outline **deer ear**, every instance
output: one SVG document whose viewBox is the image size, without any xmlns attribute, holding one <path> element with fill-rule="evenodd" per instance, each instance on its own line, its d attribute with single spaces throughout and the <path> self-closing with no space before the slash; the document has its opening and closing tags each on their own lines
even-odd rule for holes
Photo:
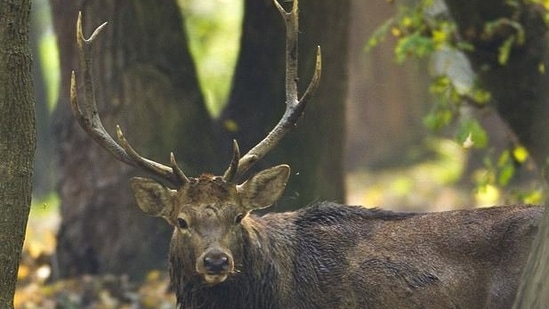
<svg viewBox="0 0 549 309">
<path fill-rule="evenodd" d="M 160 216 L 166 218 L 169 216 L 172 210 L 171 198 L 176 192 L 153 180 L 139 177 L 135 177 L 130 180 L 130 185 L 134 194 L 138 207 L 147 214 L 153 216 Z"/>
<path fill-rule="evenodd" d="M 242 200 L 243 206 L 249 211 L 255 209 L 259 209 L 267 207 L 271 205 L 279 199 L 283 192 L 287 183 L 289 177 L 290 169 L 289 165 L 280 165 L 262 171 L 256 174 L 251 178 L 242 184 L 237 186 L 237 190 Z"/>
</svg>

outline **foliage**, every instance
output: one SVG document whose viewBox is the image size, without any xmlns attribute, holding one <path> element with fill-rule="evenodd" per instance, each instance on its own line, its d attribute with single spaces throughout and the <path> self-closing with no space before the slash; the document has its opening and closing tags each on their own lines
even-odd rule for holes
<svg viewBox="0 0 549 309">
<path fill-rule="evenodd" d="M 215 0 L 211 1 L 193 0 L 178 0 L 179 4 L 184 15 L 191 52 L 196 63 L 198 76 L 206 101 L 207 106 L 213 115 L 217 116 L 224 105 L 230 90 L 231 79 L 239 48 L 239 40 L 241 31 L 240 26 L 243 14 L 243 1 Z"/>
<path fill-rule="evenodd" d="M 169 292 L 167 274 L 157 271 L 151 271 L 144 282 L 139 285 L 128 281 L 126 276 L 105 275 L 101 276 L 87 276 L 50 283 L 45 283 L 38 281 L 30 281 L 25 284 L 20 284 L 15 296 L 15 308 L 26 309 L 49 309 L 96 308 L 100 309 L 121 308 L 173 308 L 175 301 L 173 293 Z"/>
<path fill-rule="evenodd" d="M 56 244 L 56 233 L 60 219 L 58 213 L 59 201 L 57 196 L 51 195 L 41 201 L 33 202 L 18 274 L 18 283 L 14 301 L 15 307 L 20 309 L 51 308 L 67 309 L 76 308 L 172 308 L 175 301 L 173 294 L 169 290 L 169 280 L 165 272 L 157 271 L 151 271 L 142 283 L 130 282 L 126 276 L 105 275 L 101 276 L 86 276 L 65 280 L 50 282 L 56 276 L 55 271 L 56 264 L 54 252 Z"/>
<path fill-rule="evenodd" d="M 59 56 L 55 36 L 51 30 L 51 29 L 41 37 L 39 44 L 40 55 L 42 68 L 42 72 L 44 72 L 44 79 L 46 80 L 47 102 L 49 111 L 53 111 L 54 107 L 57 102 L 60 79 L 59 68 Z"/>
<path fill-rule="evenodd" d="M 51 11 L 47 0 L 36 0 L 33 5 L 33 31 L 37 31 L 38 40 L 37 45 L 39 54 L 37 55 L 40 59 L 41 69 L 45 83 L 47 96 L 47 104 L 49 111 L 53 111 L 57 102 L 60 82 L 60 74 L 59 51 L 58 52 L 56 37 L 53 30 L 51 19 Z"/>
<path fill-rule="evenodd" d="M 433 96 L 433 104 L 430 112 L 422 119 L 426 127 L 437 132 L 451 125 L 457 125 L 455 140 L 466 148 L 473 148 L 486 150 L 485 166 L 478 171 L 483 177 L 475 177 L 478 191 L 487 190 L 488 186 L 506 187 L 516 175 L 517 167 L 528 161 L 528 154 L 525 148 L 515 143 L 497 155 L 491 149 L 487 133 L 470 109 L 485 109 L 491 101 L 491 94 L 480 86 L 464 54 L 474 49 L 473 44 L 458 37 L 456 25 L 449 16 L 443 0 L 418 0 L 405 3 L 400 2 L 396 7 L 396 14 L 377 29 L 368 42 L 365 50 L 373 48 L 389 37 L 396 39 L 395 58 L 398 63 L 415 58 L 427 58 L 431 60 L 431 72 L 432 78 L 430 90 Z M 505 38 L 501 40 L 497 59 L 500 66 L 506 65 L 514 47 L 524 44 L 525 31 L 517 19 L 503 18 L 487 22 L 481 36 L 486 37 L 496 36 L 500 28 L 512 29 Z M 541 201 L 541 189 L 536 188 L 527 192 L 516 193 L 517 200 L 525 201 Z M 530 0 L 546 8 L 549 8 L 549 0 Z M 512 0 L 508 4 L 514 4 Z"/>
<path fill-rule="evenodd" d="M 434 103 L 430 113 L 424 118 L 424 122 L 427 127 L 436 131 L 441 130 L 456 120 L 460 114 L 464 102 L 479 106 L 486 104 L 490 99 L 490 95 L 473 82 L 469 81 L 471 72 L 455 73 L 456 66 L 468 65 L 458 60 L 457 53 L 473 49 L 472 45 L 456 40 L 456 25 L 448 17 L 444 6 L 440 1 L 432 0 L 422 0 L 411 6 L 405 5 L 398 5 L 396 17 L 389 20 L 377 30 L 367 44 L 367 50 L 374 47 L 390 35 L 396 39 L 395 56 L 397 62 L 401 63 L 411 58 L 438 57 L 447 54 L 442 61 L 433 64 L 432 72 L 433 76 L 430 91 L 434 97 Z M 461 133 L 468 128 L 474 127 L 473 138 L 476 147 L 483 147 L 486 143 L 485 138 L 486 134 L 478 124 L 473 124 L 474 120 L 468 120 L 462 124 Z M 463 139 L 463 135 L 459 135 L 458 140 Z"/>
</svg>

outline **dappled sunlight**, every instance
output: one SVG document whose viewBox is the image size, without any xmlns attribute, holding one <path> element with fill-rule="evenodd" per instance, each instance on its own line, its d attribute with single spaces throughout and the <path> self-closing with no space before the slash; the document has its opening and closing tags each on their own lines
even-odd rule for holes
<svg viewBox="0 0 549 309">
<path fill-rule="evenodd" d="M 467 150 L 453 140 L 445 139 L 430 139 L 425 145 L 436 154 L 434 158 L 410 165 L 384 169 L 364 170 L 348 173 L 346 180 L 348 189 L 347 204 L 362 205 L 368 208 L 377 207 L 386 209 L 406 211 L 438 211 L 520 203 L 533 204 L 542 204 L 544 199 L 543 186 L 536 178 L 529 179 L 525 181 L 499 186 L 490 182 L 486 179 L 493 176 L 494 171 L 488 170 L 485 166 L 477 168 L 471 175 L 464 175 L 467 162 Z M 471 177 L 472 182 L 468 183 L 462 179 Z"/>
<path fill-rule="evenodd" d="M 176 298 L 169 290 L 169 280 L 166 271 L 150 271 L 142 283 L 130 282 L 126 276 L 103 275 L 99 276 L 83 276 L 76 278 L 55 281 L 55 267 L 63 267 L 63 265 L 56 265 L 54 252 L 56 244 L 56 235 L 60 222 L 59 211 L 59 202 L 56 196 L 52 195 L 41 201 L 35 201 L 31 208 L 21 262 L 19 267 L 17 288 L 14 300 L 15 308 L 22 309 L 79 308 L 172 308 Z"/>
<path fill-rule="evenodd" d="M 184 15 L 190 50 L 197 69 L 197 74 L 207 107 L 213 116 L 218 116 L 227 99 L 231 85 L 231 80 L 240 46 L 241 25 L 243 16 L 243 1 L 225 0 L 204 1 L 200 0 L 179 0 L 178 3 Z"/>
<path fill-rule="evenodd" d="M 431 160 L 423 161 L 413 165 L 379 170 L 366 170 L 351 173 L 347 175 L 348 191 L 348 203 L 368 207 L 378 207 L 386 209 L 410 211 L 435 211 L 466 208 L 474 206 L 471 193 L 459 187 L 458 182 L 462 175 L 466 157 L 466 150 L 453 141 L 441 139 L 427 141 L 427 147 L 431 148 L 437 156 Z"/>
<path fill-rule="evenodd" d="M 23 286 L 19 285 L 14 300 L 15 308 L 28 309 L 38 308 L 42 309 L 57 308 L 96 308 L 100 309 L 117 308 L 172 308 L 175 301 L 173 293 L 168 292 L 168 280 L 166 274 L 158 271 L 152 271 L 144 282 L 137 284 L 128 281 L 126 276 L 114 276 L 110 275 L 96 276 L 82 276 L 78 278 L 59 281 L 49 284 L 45 284 L 37 282 L 32 282 Z"/>
</svg>

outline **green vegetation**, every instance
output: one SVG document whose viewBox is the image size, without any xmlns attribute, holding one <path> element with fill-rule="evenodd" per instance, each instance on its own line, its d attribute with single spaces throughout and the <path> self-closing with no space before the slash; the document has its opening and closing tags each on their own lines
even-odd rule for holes
<svg viewBox="0 0 549 309">
<path fill-rule="evenodd" d="M 39 63 L 40 63 L 46 90 L 46 100 L 49 112 L 53 111 L 57 102 L 60 83 L 60 69 L 59 56 L 56 38 L 53 28 L 51 18 L 51 11 L 47 0 L 36 0 L 33 5 L 33 12 L 32 17 L 33 21 L 33 31 L 38 32 L 35 34 L 38 38 L 36 44 L 37 44 Z"/>
<path fill-rule="evenodd" d="M 190 45 L 191 53 L 196 63 L 199 80 L 208 108 L 213 116 L 217 116 L 226 102 L 231 86 L 231 79 L 236 61 L 239 48 L 243 10 L 243 0 L 234 1 L 220 0 L 207 1 L 199 0 L 180 0 L 179 4 L 185 17 L 186 27 Z"/>
<path fill-rule="evenodd" d="M 400 4 L 396 6 L 397 14 L 379 27 L 366 45 L 367 52 L 389 37 L 396 39 L 395 58 L 398 63 L 417 58 L 428 58 L 431 62 L 430 70 L 432 77 L 430 89 L 433 99 L 432 109 L 423 119 L 425 126 L 435 132 L 440 132 L 450 126 L 455 127 L 455 140 L 465 148 L 482 149 L 485 153 L 484 166 L 476 170 L 473 174 L 477 195 L 486 192 L 499 192 L 503 189 L 509 190 L 508 186 L 516 176 L 518 166 L 532 164 L 527 150 L 516 141 L 512 141 L 507 149 L 496 151 L 491 146 L 488 133 L 477 117 L 492 99 L 491 93 L 479 86 L 475 75 L 464 56 L 466 52 L 473 50 L 473 45 L 458 38 L 457 27 L 450 18 L 443 2 L 432 0 L 420 0 L 411 5 Z M 512 48 L 524 44 L 525 34 L 522 25 L 515 20 L 503 18 L 485 23 L 481 37 L 493 37 L 504 26 L 513 30 L 500 44 L 497 57 L 499 65 L 503 66 L 507 64 Z M 510 201 L 539 203 L 544 200 L 541 185 L 519 189 L 510 195 Z M 535 0 L 534 2 L 549 9 L 549 1 Z M 546 69 L 541 65 L 539 69 L 542 73 Z M 508 1 L 511 6 L 515 1 Z"/>
<path fill-rule="evenodd" d="M 54 109 L 58 99 L 60 78 L 59 68 L 60 66 L 56 38 L 51 29 L 41 36 L 39 44 L 40 60 L 46 86 L 47 100 L 48 109 L 50 112 Z"/>
</svg>

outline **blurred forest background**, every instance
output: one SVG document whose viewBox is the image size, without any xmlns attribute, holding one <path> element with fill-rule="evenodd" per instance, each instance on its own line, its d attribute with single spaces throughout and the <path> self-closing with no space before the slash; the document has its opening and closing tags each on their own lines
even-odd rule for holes
<svg viewBox="0 0 549 309">
<path fill-rule="evenodd" d="M 34 0 L 32 15 L 32 40 L 38 135 L 33 199 L 15 303 L 17 308 L 172 308 L 174 301 L 167 289 L 165 270 L 170 229 L 162 220 L 143 216 L 135 205 L 126 181 L 138 172 L 114 160 L 96 146 L 73 121 L 68 102 L 69 71 L 77 67 L 73 31 L 78 10 L 83 10 L 85 36 L 104 21 L 110 22 L 95 47 L 95 80 L 100 113 L 109 133 L 119 123 L 136 149 L 147 157 L 165 163 L 173 150 L 190 176 L 206 172 L 220 173 L 229 161 L 231 140 L 237 138 L 244 152 L 263 137 L 283 113 L 284 35 L 283 23 L 269 0 L 189 0 L 167 1 L 161 5 L 152 0 L 90 1 Z M 404 6 L 415 1 L 390 2 L 374 0 L 301 0 L 300 86 L 306 86 L 312 72 L 315 46 L 322 45 L 324 68 L 320 87 L 296 130 L 259 164 L 258 168 L 289 162 L 293 170 L 291 182 L 282 200 L 269 211 L 293 210 L 321 199 L 403 211 L 435 211 L 515 203 L 543 203 L 543 181 L 527 151 L 487 102 L 490 95 L 476 87 L 475 71 L 460 49 L 432 47 L 448 39 L 442 25 L 427 43 L 414 36 L 418 15 L 423 24 L 449 14 L 441 1 L 427 1 L 429 8 L 418 13 Z M 474 101 L 470 104 L 458 104 L 454 101 Z"/>
</svg>

